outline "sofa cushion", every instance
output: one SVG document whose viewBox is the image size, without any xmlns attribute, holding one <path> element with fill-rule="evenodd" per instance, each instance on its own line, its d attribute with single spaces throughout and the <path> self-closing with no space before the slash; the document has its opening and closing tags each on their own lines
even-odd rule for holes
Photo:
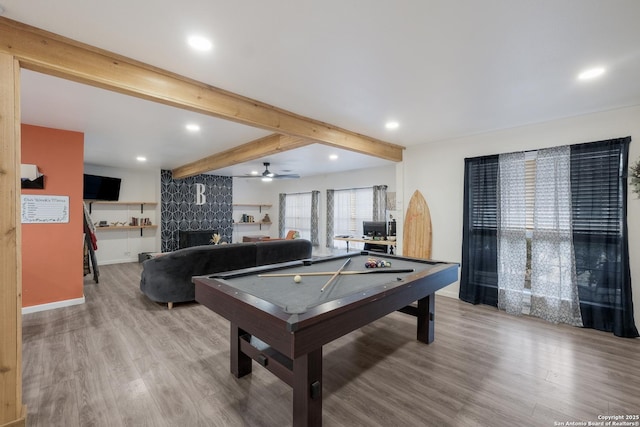
<svg viewBox="0 0 640 427">
<path fill-rule="evenodd" d="M 302 239 L 297 239 L 293 240 L 270 240 L 260 241 L 255 243 L 257 248 L 255 266 L 259 266 L 303 259 L 311 258 L 312 248 L 310 241 Z"/>
</svg>

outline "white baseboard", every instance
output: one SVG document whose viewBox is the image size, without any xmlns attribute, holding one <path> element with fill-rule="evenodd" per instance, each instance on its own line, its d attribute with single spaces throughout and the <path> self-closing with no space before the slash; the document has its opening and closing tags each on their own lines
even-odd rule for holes
<svg viewBox="0 0 640 427">
<path fill-rule="evenodd" d="M 55 309 L 70 306 L 77 305 L 85 303 L 85 297 L 73 299 L 53 302 L 39 305 L 31 306 L 26 307 L 22 308 L 22 315 L 26 314 Z"/>
</svg>

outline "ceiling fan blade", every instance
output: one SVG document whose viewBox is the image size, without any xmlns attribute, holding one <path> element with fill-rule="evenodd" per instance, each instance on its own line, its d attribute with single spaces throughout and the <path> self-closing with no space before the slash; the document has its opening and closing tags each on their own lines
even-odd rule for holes
<svg viewBox="0 0 640 427">
<path fill-rule="evenodd" d="M 233 176 L 240 178 L 259 178 L 264 179 L 268 178 L 275 179 L 296 179 L 301 177 L 297 174 L 278 174 L 274 173 L 269 170 L 270 162 L 264 162 L 265 169 L 262 174 L 254 175 L 249 174 L 241 176 Z"/>
<path fill-rule="evenodd" d="M 244 175 L 235 175 L 231 177 L 242 178 L 257 178 L 261 179 L 265 178 L 280 179 L 298 179 L 301 177 L 297 174 L 285 174 L 281 175 L 275 174 L 274 175 L 270 177 L 261 175 L 253 175 L 248 174 Z"/>
</svg>

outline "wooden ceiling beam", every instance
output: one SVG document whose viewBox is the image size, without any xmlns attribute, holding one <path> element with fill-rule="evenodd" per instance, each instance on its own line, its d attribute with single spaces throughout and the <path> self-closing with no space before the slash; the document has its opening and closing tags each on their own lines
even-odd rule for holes
<svg viewBox="0 0 640 427">
<path fill-rule="evenodd" d="M 0 17 L 0 51 L 13 55 L 24 68 L 180 108 L 304 139 L 393 161 L 401 161 L 404 147 L 355 133 L 208 85 L 134 60 L 5 18 Z"/>
<path fill-rule="evenodd" d="M 179 179 L 219 169 L 241 163 L 254 160 L 281 152 L 306 146 L 314 143 L 314 141 L 286 135 L 273 134 L 241 145 L 207 157 L 179 167 L 172 170 L 173 179 Z"/>
</svg>

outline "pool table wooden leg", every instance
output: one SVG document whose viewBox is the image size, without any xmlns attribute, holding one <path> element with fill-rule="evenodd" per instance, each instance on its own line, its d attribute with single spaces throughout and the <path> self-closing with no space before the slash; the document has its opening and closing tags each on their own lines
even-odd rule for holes
<svg viewBox="0 0 640 427">
<path fill-rule="evenodd" d="M 293 364 L 294 379 L 293 382 L 293 426 L 318 427 L 322 426 L 322 347 L 307 354 L 294 359 Z"/>
<path fill-rule="evenodd" d="M 428 344 L 434 341 L 435 309 L 435 294 L 431 294 L 422 299 L 418 300 L 417 313 L 417 340 Z"/>
<path fill-rule="evenodd" d="M 235 324 L 231 322 L 230 345 L 230 370 L 235 377 L 239 378 L 252 372 L 252 359 L 241 351 L 240 344 L 240 337 L 247 333 Z"/>
</svg>

